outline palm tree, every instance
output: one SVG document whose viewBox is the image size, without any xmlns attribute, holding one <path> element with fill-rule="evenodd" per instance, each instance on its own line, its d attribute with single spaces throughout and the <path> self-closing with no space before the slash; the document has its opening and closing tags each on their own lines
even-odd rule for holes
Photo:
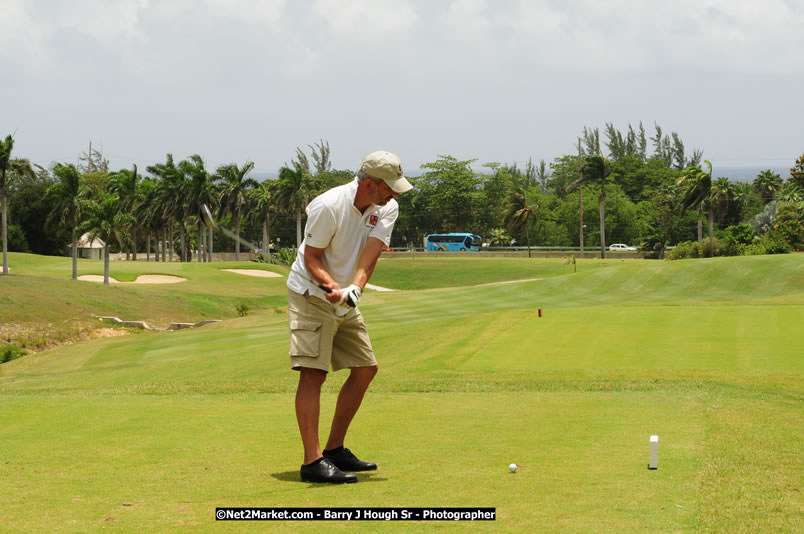
<svg viewBox="0 0 804 534">
<path fill-rule="evenodd" d="M 124 227 L 133 223 L 135 219 L 132 215 L 122 212 L 119 196 L 101 190 L 97 196 L 97 200 L 84 200 L 83 205 L 86 215 L 86 219 L 79 227 L 82 232 L 87 232 L 91 241 L 99 237 L 104 243 L 104 285 L 109 285 L 109 241 L 122 232 Z"/>
<path fill-rule="evenodd" d="M 11 153 L 13 149 L 14 141 L 12 135 L 7 135 L 5 140 L 0 140 L 0 224 L 2 235 L 3 273 L 5 275 L 9 273 L 8 264 L 7 223 L 8 189 L 9 175 L 8 174 L 11 164 Z"/>
<path fill-rule="evenodd" d="M 275 203 L 274 198 L 276 194 L 277 182 L 273 180 L 265 180 L 256 187 L 250 190 L 248 193 L 253 205 L 251 215 L 262 224 L 262 237 L 263 249 L 268 253 L 268 262 L 272 261 L 270 250 L 270 237 L 269 233 L 271 218 L 275 209 Z"/>
<path fill-rule="evenodd" d="M 723 219 L 728 209 L 729 202 L 733 195 L 733 188 L 731 183 L 728 178 L 722 177 L 716 179 L 712 182 L 711 195 L 711 200 L 713 204 L 714 211 L 716 211 L 718 215 L 719 224 L 722 229 L 723 225 Z"/>
<path fill-rule="evenodd" d="M 286 166 L 281 167 L 279 173 L 278 189 L 276 193 L 277 201 L 283 208 L 295 213 L 296 225 L 297 242 L 296 246 L 299 247 L 302 241 L 301 220 L 301 214 L 304 209 L 315 193 L 317 188 L 317 181 L 305 170 L 303 165 L 298 162 L 294 161 L 292 169 Z"/>
<path fill-rule="evenodd" d="M 180 237 L 181 261 L 187 261 L 187 252 L 185 222 L 192 214 L 189 209 L 190 203 L 189 199 L 190 189 L 189 179 L 174 163 L 172 154 L 167 154 L 165 163 L 147 167 L 148 172 L 160 178 L 158 195 L 155 200 L 159 205 L 159 211 L 170 230 L 170 251 L 172 260 L 174 221 L 179 222 Z"/>
<path fill-rule="evenodd" d="M 597 154 L 593 154 L 585 157 L 581 170 L 579 179 L 570 186 L 570 189 L 574 189 L 590 183 L 598 183 L 600 188 L 599 198 L 601 258 L 605 259 L 605 211 L 604 207 L 605 197 L 605 187 L 606 181 L 612 170 L 609 161 L 604 157 Z"/>
<path fill-rule="evenodd" d="M 110 176 L 109 191 L 114 194 L 117 194 L 120 200 L 120 210 L 133 216 L 141 200 L 140 196 L 141 192 L 139 187 L 140 179 L 137 170 L 136 164 L 133 164 L 133 170 L 124 169 Z M 130 248 L 133 256 L 133 261 L 137 261 L 137 234 L 138 220 L 135 218 L 131 226 L 131 244 Z M 129 260 L 129 250 L 126 253 L 126 260 Z"/>
<path fill-rule="evenodd" d="M 254 162 L 248 161 L 241 167 L 234 163 L 217 168 L 215 179 L 221 182 L 220 196 L 221 200 L 220 210 L 221 214 L 231 213 L 234 219 L 235 233 L 237 237 L 235 241 L 235 260 L 240 261 L 240 226 L 242 213 L 246 210 L 249 202 L 248 190 L 258 186 L 258 181 L 245 177 L 254 167 Z"/>
<path fill-rule="evenodd" d="M 786 181 L 775 195 L 775 200 L 795 204 L 800 203 L 804 201 L 804 188 L 800 187 L 795 183 L 791 181 Z"/>
<path fill-rule="evenodd" d="M 708 209 L 709 226 L 710 256 L 713 257 L 713 211 L 711 189 L 712 191 L 712 180 L 711 176 L 712 168 L 710 161 L 704 160 L 710 170 L 706 172 L 697 167 L 689 167 L 684 170 L 682 175 L 677 181 L 678 184 L 684 186 L 685 190 L 680 206 L 682 213 L 692 207 L 696 207 L 698 211 L 698 225 L 699 241 L 702 240 L 702 214 L 705 209 Z"/>
<path fill-rule="evenodd" d="M 767 169 L 760 172 L 754 180 L 752 186 L 765 204 L 773 200 L 775 194 L 782 186 L 782 181 L 781 176 Z"/>
<path fill-rule="evenodd" d="M 504 209 L 504 223 L 509 232 L 513 235 L 519 234 L 524 229 L 526 236 L 526 241 L 528 248 L 528 257 L 531 258 L 531 250 L 529 240 L 528 220 L 536 206 L 527 204 L 527 188 L 525 183 L 521 180 L 517 180 L 509 194 Z"/>
<path fill-rule="evenodd" d="M 139 189 L 139 195 L 142 200 L 135 211 L 135 215 L 141 228 L 145 230 L 146 241 L 145 245 L 146 255 L 146 262 L 150 261 L 151 241 L 151 235 L 155 227 L 154 220 L 158 217 L 160 212 L 158 195 L 160 184 L 160 180 L 151 177 L 147 177 L 140 182 Z"/>
<path fill-rule="evenodd" d="M 58 163 L 53 169 L 53 174 L 59 180 L 47 190 L 46 196 L 52 206 L 50 214 L 46 222 L 51 226 L 55 224 L 69 224 L 71 230 L 72 280 L 77 280 L 77 256 L 78 252 L 77 245 L 77 229 L 81 221 L 83 206 L 82 201 L 86 194 L 80 173 L 74 165 Z"/>
<path fill-rule="evenodd" d="M 213 208 L 212 201 L 215 197 L 215 189 L 210 174 L 206 171 L 204 161 L 199 155 L 195 154 L 180 163 L 178 167 L 179 171 L 189 179 L 188 197 L 188 210 L 198 218 L 199 254 L 198 261 L 212 261 L 213 240 L 211 227 L 207 232 L 200 207 L 205 204 Z M 201 252 L 201 244 L 205 235 L 209 235 L 206 241 L 206 258 Z"/>
</svg>

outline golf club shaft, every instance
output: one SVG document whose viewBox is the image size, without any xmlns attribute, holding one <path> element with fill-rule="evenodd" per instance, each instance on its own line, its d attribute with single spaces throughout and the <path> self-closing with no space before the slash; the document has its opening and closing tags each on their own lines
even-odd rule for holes
<svg viewBox="0 0 804 534">
<path fill-rule="evenodd" d="M 266 252 L 248 241 L 239 237 L 239 236 L 218 224 L 213 220 L 211 212 L 206 204 L 202 204 L 201 211 L 206 225 L 210 228 L 216 228 L 229 237 L 237 241 L 248 248 L 258 253 L 263 252 Z"/>
<path fill-rule="evenodd" d="M 256 252 L 264 252 L 263 250 L 246 240 L 239 237 L 233 232 L 221 226 L 217 225 L 218 229 L 224 234 L 250 249 Z"/>
<path fill-rule="evenodd" d="M 216 223 L 212 217 L 211 212 L 205 204 L 202 207 L 202 212 L 205 220 L 208 226 L 217 228 L 226 235 L 258 253 L 264 251 L 246 240 L 241 238 L 234 233 Z M 332 289 L 326 287 L 319 282 L 311 278 L 308 279 L 315 284 L 326 293 L 332 293 Z"/>
</svg>

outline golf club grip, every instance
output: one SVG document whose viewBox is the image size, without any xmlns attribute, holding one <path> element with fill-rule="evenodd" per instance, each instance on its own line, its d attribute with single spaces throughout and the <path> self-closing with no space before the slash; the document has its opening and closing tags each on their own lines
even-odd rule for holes
<svg viewBox="0 0 804 534">
<path fill-rule="evenodd" d="M 311 277 L 308 276 L 308 280 L 313 283 L 315 284 L 322 290 L 326 293 L 332 293 L 333 290 L 324 286 L 324 285 Z"/>
</svg>

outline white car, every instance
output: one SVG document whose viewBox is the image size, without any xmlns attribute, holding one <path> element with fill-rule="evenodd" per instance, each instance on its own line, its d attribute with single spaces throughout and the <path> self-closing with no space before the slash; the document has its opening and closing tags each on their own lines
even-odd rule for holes
<svg viewBox="0 0 804 534">
<path fill-rule="evenodd" d="M 627 246 L 626 244 L 616 243 L 618 244 L 613 244 L 609 246 L 609 251 L 636 251 L 639 250 L 635 247 Z"/>
</svg>

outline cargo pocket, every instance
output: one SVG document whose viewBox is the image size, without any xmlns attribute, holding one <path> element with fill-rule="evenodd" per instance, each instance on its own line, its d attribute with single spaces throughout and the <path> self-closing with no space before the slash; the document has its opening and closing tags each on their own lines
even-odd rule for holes
<svg viewBox="0 0 804 534">
<path fill-rule="evenodd" d="M 290 356 L 299 357 L 317 357 L 319 354 L 320 333 L 321 323 L 304 321 L 290 321 Z"/>
</svg>

